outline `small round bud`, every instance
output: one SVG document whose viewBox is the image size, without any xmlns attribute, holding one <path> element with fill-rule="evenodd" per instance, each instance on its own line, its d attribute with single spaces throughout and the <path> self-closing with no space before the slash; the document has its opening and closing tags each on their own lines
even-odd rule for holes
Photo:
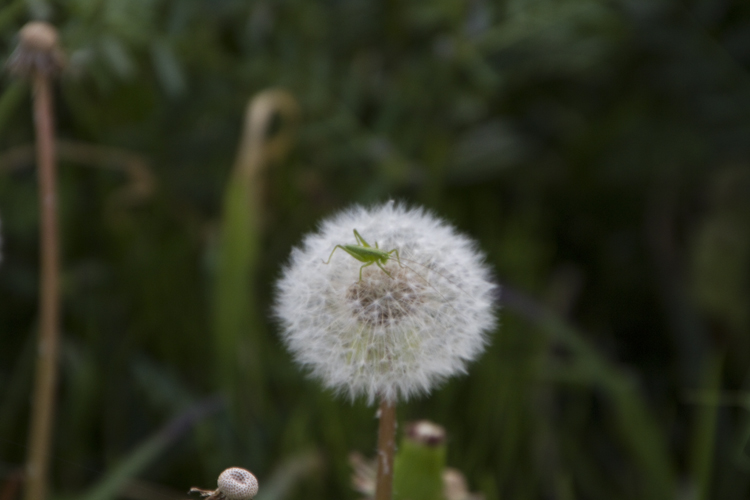
<svg viewBox="0 0 750 500">
<path fill-rule="evenodd" d="M 39 21 L 34 21 L 26 24 L 19 33 L 20 44 L 31 50 L 42 51 L 50 51 L 56 48 L 58 43 L 58 35 L 56 29 L 48 23 Z"/>
<path fill-rule="evenodd" d="M 28 76 L 35 72 L 50 75 L 58 73 L 64 65 L 64 55 L 59 46 L 59 39 L 57 30 L 49 23 L 38 21 L 34 21 L 26 24 L 19 32 L 19 44 L 8 60 L 7 65 L 11 72 L 23 76 Z"/>
<path fill-rule="evenodd" d="M 224 496 L 228 500 L 248 500 L 253 498 L 258 492 L 258 482 L 254 475 L 245 469 L 235 467 L 224 470 L 220 475 L 218 479 L 218 489 Z"/>
<path fill-rule="evenodd" d="M 421 420 L 408 424 L 406 431 L 406 437 L 413 441 L 426 446 L 434 447 L 443 444 L 445 441 L 445 428 L 427 420 Z"/>
</svg>

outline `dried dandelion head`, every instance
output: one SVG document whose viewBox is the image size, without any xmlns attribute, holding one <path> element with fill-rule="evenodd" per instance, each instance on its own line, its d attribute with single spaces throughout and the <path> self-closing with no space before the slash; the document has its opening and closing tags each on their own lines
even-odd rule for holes
<svg viewBox="0 0 750 500">
<path fill-rule="evenodd" d="M 254 475 L 245 469 L 236 467 L 225 469 L 218 478 L 218 488 L 215 490 L 204 490 L 197 488 L 191 488 L 190 493 L 198 493 L 207 500 L 249 500 L 255 497 L 258 492 L 258 482 Z"/>
<path fill-rule="evenodd" d="M 482 255 L 470 239 L 460 234 L 451 226 L 421 209 L 413 209 L 390 202 L 373 208 L 354 207 L 323 222 L 319 231 L 306 237 L 301 247 L 295 249 L 277 287 L 275 314 L 281 324 L 283 340 L 299 362 L 328 387 L 354 398 L 363 395 L 371 402 L 382 397 L 394 401 L 429 392 L 435 385 L 448 377 L 465 371 L 466 364 L 483 352 L 487 333 L 495 327 L 493 286 Z M 336 246 L 354 243 L 354 229 L 374 248 L 387 252 L 397 249 L 383 264 L 366 266 L 343 251 L 337 251 L 326 266 L 325 261 Z"/>
<path fill-rule="evenodd" d="M 407 425 L 405 430 L 406 438 L 423 446 L 435 447 L 445 443 L 446 435 L 445 429 L 441 426 L 427 420 L 419 420 L 421 421 L 412 422 Z"/>
<path fill-rule="evenodd" d="M 6 64 L 11 73 L 26 77 L 36 73 L 52 76 L 57 74 L 62 70 L 65 60 L 64 55 L 59 45 L 59 39 L 57 31 L 51 24 L 39 21 L 34 21 L 26 24 L 19 32 L 19 44 L 9 58 Z"/>
</svg>

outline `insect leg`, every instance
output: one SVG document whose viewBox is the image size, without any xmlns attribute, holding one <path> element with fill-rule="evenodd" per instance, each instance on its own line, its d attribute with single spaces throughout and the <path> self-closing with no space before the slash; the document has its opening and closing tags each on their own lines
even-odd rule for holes
<svg viewBox="0 0 750 500">
<path fill-rule="evenodd" d="M 381 261 L 375 261 L 375 262 L 380 269 L 387 275 L 393 279 L 393 277 L 383 266 L 380 262 Z"/>
<path fill-rule="evenodd" d="M 334 253 L 336 249 L 341 248 L 342 250 L 346 250 L 345 249 L 342 245 L 336 245 L 332 251 L 327 261 L 324 261 L 324 264 L 329 264 Z"/>
<path fill-rule="evenodd" d="M 359 279 L 358 283 L 362 281 L 362 270 L 366 267 L 370 266 L 377 261 L 371 261 L 367 263 L 360 267 L 359 275 Z M 378 265 L 380 265 L 379 262 Z"/>
</svg>

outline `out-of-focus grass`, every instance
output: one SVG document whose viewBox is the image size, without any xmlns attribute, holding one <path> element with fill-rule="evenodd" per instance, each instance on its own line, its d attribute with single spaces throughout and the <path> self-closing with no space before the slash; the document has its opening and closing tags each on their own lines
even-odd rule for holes
<svg viewBox="0 0 750 500">
<path fill-rule="evenodd" d="M 318 449 L 322 467 L 293 486 L 278 487 L 289 498 L 353 498 L 346 459 L 350 450 L 372 451 L 376 427 L 372 408 L 334 398 L 300 373 L 278 341 L 269 314 L 273 282 L 291 247 L 324 216 L 350 203 L 398 198 L 428 206 L 479 240 L 500 281 L 534 299 L 536 314 L 520 314 L 502 293 L 501 327 L 468 375 L 399 410 L 402 421 L 426 417 L 447 427 L 449 464 L 465 471 L 472 487 L 492 499 L 746 498 L 750 489 L 748 404 L 725 404 L 727 394 L 748 394 L 748 240 L 750 90 L 746 41 L 750 36 L 750 10 L 739 2 L 545 0 L 534 2 L 303 2 L 144 2 L 16 2 L 0 8 L 0 53 L 8 55 L 16 31 L 27 17 L 51 13 L 69 53 L 71 66 L 60 86 L 59 136 L 129 150 L 149 159 L 158 187 L 149 202 L 125 206 L 109 203 L 123 182 L 120 172 L 79 168 L 75 158 L 61 164 L 63 242 L 64 358 L 53 466 L 55 494 L 74 497 L 115 479 L 128 455 L 189 404 L 221 392 L 228 398 L 226 409 L 206 419 L 137 476 L 179 490 L 214 483 L 220 470 L 232 464 L 251 468 L 265 485 L 280 466 L 303 450 Z M 25 435 L 28 407 L 24 397 L 34 356 L 28 338 L 35 328 L 37 266 L 35 181 L 31 168 L 5 169 L 3 152 L 30 143 L 31 121 L 18 86 L 6 80 L 0 98 L 0 204 L 4 258 L 0 270 L 0 437 Z M 302 119 L 295 147 L 258 182 L 238 187 L 233 171 L 244 106 L 251 95 L 268 86 L 285 87 L 299 101 Z M 23 463 L 24 449 L 0 440 L 0 475 Z M 263 142 L 275 138 L 273 123 Z"/>
</svg>

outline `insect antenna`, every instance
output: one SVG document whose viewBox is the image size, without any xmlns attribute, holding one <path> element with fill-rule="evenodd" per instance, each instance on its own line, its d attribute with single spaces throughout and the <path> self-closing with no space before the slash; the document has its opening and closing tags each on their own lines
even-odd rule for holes
<svg viewBox="0 0 750 500">
<path fill-rule="evenodd" d="M 469 297 L 472 295 L 467 292 L 459 285 L 453 280 L 444 274 L 429 266 L 421 263 L 412 259 L 401 257 L 400 259 L 419 266 L 423 267 L 429 271 L 433 272 L 439 276 L 447 281 L 457 289 Z M 400 264 L 408 269 L 418 276 L 423 280 L 437 292 L 440 293 L 427 279 L 411 267 Z M 446 298 L 441 294 L 440 294 L 443 299 Z"/>
</svg>

